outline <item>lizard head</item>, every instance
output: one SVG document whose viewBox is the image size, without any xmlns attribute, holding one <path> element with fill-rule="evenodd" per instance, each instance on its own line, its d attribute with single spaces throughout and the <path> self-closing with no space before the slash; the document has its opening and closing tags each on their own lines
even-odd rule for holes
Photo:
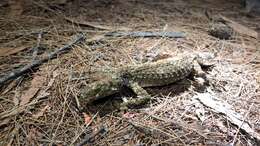
<svg viewBox="0 0 260 146">
<path fill-rule="evenodd" d="M 196 52 L 193 57 L 194 57 L 194 61 L 195 60 L 202 66 L 207 66 L 205 67 L 209 66 L 207 67 L 214 65 L 213 58 L 214 60 L 215 56 L 213 53 L 207 52 Z"/>
</svg>

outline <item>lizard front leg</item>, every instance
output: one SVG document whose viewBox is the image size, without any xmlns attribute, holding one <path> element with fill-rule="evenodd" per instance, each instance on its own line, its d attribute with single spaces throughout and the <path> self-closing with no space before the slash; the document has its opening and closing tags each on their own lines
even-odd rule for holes
<svg viewBox="0 0 260 146">
<path fill-rule="evenodd" d="M 137 82 L 130 82 L 128 86 L 133 90 L 133 92 L 137 94 L 137 98 L 133 99 L 131 99 L 124 101 L 121 105 L 121 109 L 127 109 L 129 107 L 139 106 L 145 104 L 149 101 L 150 101 L 151 97 L 151 95 L 147 93 L 147 91 L 142 88 Z"/>
</svg>

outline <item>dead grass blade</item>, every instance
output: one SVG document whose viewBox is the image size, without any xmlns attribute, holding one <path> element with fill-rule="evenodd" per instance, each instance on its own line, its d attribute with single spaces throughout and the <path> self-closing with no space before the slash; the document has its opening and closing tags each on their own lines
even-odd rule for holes
<svg viewBox="0 0 260 146">
<path fill-rule="evenodd" d="M 31 87 L 23 94 L 22 95 L 20 99 L 21 100 L 20 105 L 20 106 L 24 106 L 25 104 L 29 103 L 31 99 L 35 96 L 43 85 L 46 79 L 44 76 L 42 76 L 36 75 L 31 82 Z"/>
<path fill-rule="evenodd" d="M 21 47 L 11 48 L 1 48 L 0 51 L 0 56 L 7 56 L 15 54 L 28 48 L 29 47 L 22 46 Z"/>
</svg>

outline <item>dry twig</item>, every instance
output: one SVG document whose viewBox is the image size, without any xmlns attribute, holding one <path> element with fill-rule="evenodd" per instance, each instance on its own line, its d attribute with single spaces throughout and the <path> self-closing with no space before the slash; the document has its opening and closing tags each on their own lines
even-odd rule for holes
<svg viewBox="0 0 260 146">
<path fill-rule="evenodd" d="M 36 60 L 32 62 L 32 63 L 25 66 L 15 71 L 14 71 L 7 75 L 2 78 L 0 78 L 0 87 L 4 85 L 4 83 L 10 80 L 18 77 L 31 70 L 36 67 L 37 67 L 51 59 L 56 58 L 58 54 L 61 54 L 67 52 L 71 47 L 77 43 L 78 43 L 84 40 L 84 35 L 80 34 L 82 35 L 78 35 L 74 40 L 70 42 L 66 45 L 65 46 L 60 48 L 49 54 L 45 57 L 39 60 Z"/>
</svg>

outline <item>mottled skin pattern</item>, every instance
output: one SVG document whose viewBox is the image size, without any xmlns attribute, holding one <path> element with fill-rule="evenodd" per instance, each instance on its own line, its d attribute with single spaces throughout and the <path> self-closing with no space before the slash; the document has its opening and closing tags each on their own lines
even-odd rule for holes
<svg viewBox="0 0 260 146">
<path fill-rule="evenodd" d="M 120 92 L 122 86 L 126 86 L 130 88 L 137 94 L 137 98 L 126 100 L 122 103 L 122 107 L 128 107 L 140 105 L 147 103 L 151 97 L 142 87 L 160 86 L 167 85 L 175 82 L 179 80 L 183 79 L 193 72 L 197 74 L 204 74 L 200 67 L 201 61 L 203 59 L 199 59 L 198 55 L 184 55 L 177 58 L 171 58 L 160 60 L 156 62 L 151 62 L 137 65 L 133 65 L 125 66 L 114 70 L 104 71 L 107 77 L 103 80 L 98 81 L 88 85 L 87 87 L 83 89 L 81 93 L 82 93 L 81 97 L 83 97 L 85 102 L 89 103 L 95 100 Z"/>
</svg>

